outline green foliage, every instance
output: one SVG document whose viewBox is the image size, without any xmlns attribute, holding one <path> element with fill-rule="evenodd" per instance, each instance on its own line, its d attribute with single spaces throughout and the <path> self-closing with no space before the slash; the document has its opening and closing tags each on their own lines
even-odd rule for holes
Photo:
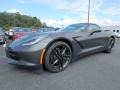
<svg viewBox="0 0 120 90">
<path fill-rule="evenodd" d="M 6 30 L 7 30 L 11 27 L 29 27 L 34 28 L 41 27 L 45 26 L 46 28 L 47 26 L 45 22 L 43 23 L 36 17 L 26 16 L 28 15 L 22 15 L 19 13 L 13 13 L 1 12 L 0 15 L 0 27 L 1 27 Z"/>
</svg>

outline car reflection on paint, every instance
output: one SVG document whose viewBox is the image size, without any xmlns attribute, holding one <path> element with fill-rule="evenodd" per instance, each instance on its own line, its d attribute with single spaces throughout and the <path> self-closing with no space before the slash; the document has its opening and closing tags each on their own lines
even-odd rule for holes
<svg viewBox="0 0 120 90">
<path fill-rule="evenodd" d="M 32 33 L 32 28 L 19 28 L 15 30 L 14 31 L 12 36 L 12 40 L 15 40 L 20 38 L 24 36 Z"/>
</svg>

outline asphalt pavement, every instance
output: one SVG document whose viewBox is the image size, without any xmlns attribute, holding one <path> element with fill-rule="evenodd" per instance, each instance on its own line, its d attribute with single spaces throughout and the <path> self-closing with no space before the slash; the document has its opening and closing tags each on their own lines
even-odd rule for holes
<svg viewBox="0 0 120 90">
<path fill-rule="evenodd" d="M 5 48 L 2 46 L 0 46 L 0 90 L 120 90 L 120 39 L 117 39 L 116 42 L 115 46 L 113 49 L 112 53 L 108 54 L 102 52 L 90 55 L 80 59 L 81 60 L 78 60 L 69 65 L 69 67 L 63 71 L 59 73 L 52 73 L 45 71 L 44 71 L 39 74 L 29 70 L 20 69 L 6 63 L 7 57 L 6 59 L 5 52 Z"/>
</svg>

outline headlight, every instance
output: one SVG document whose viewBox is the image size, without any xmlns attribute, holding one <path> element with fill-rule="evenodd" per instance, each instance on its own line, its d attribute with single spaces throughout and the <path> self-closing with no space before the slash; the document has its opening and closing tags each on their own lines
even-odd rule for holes
<svg viewBox="0 0 120 90">
<path fill-rule="evenodd" d="M 39 36 L 35 37 L 31 39 L 30 39 L 26 42 L 23 44 L 21 45 L 26 46 L 32 45 L 37 43 L 44 38 L 46 37 L 44 36 Z"/>
</svg>

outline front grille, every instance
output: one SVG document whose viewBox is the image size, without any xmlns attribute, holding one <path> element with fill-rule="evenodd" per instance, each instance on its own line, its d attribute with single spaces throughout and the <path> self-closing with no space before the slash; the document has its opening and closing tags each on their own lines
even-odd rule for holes
<svg viewBox="0 0 120 90">
<path fill-rule="evenodd" d="M 8 51 L 9 57 L 16 60 L 20 60 L 20 58 L 17 53 L 12 51 Z"/>
</svg>

